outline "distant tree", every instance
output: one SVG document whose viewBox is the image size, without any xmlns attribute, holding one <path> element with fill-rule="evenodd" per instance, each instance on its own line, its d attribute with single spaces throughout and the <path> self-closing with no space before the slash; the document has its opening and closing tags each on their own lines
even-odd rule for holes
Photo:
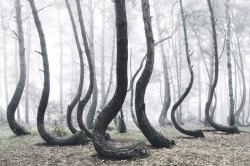
<svg viewBox="0 0 250 166">
<path fill-rule="evenodd" d="M 125 122 L 124 119 L 123 110 L 121 107 L 120 114 L 118 117 L 118 127 L 119 133 L 125 133 L 127 131 Z"/>
<path fill-rule="evenodd" d="M 117 39 L 117 58 L 116 65 L 117 63 L 116 73 L 117 77 L 116 81 L 117 81 L 115 93 L 111 100 L 104 108 L 97 117 L 94 124 L 92 141 L 95 149 L 98 153 L 100 157 L 115 159 L 124 159 L 138 157 L 144 157 L 148 155 L 148 151 L 145 149 L 144 144 L 140 143 L 131 146 L 121 147 L 116 147 L 109 143 L 105 139 L 105 132 L 109 124 L 119 111 L 121 109 L 125 99 L 127 91 L 127 72 L 128 50 L 127 22 L 125 4 L 125 0 L 114 0 L 116 15 Z"/>
<path fill-rule="evenodd" d="M 239 131 L 237 127 L 235 126 L 223 126 L 216 123 L 212 120 L 210 115 L 209 112 L 210 107 L 215 89 L 218 81 L 219 65 L 219 64 L 218 45 L 217 40 L 216 23 L 214 15 L 214 10 L 210 0 L 207 0 L 208 5 L 209 9 L 211 22 L 213 39 L 214 48 L 215 70 L 215 74 L 214 78 L 213 83 L 209 91 L 208 99 L 206 104 L 205 111 L 206 118 L 211 126 L 220 131 L 231 133 L 238 133 Z"/>
<path fill-rule="evenodd" d="M 21 8 L 20 0 L 16 0 L 15 3 L 16 17 L 17 25 L 17 29 L 18 33 L 16 35 L 18 42 L 19 46 L 19 50 L 20 70 L 20 75 L 18 83 L 13 96 L 7 108 L 7 119 L 10 127 L 13 132 L 17 135 L 27 135 L 31 133 L 29 132 L 17 123 L 15 119 L 15 113 L 18 106 L 23 93 L 24 87 L 25 87 L 26 73 L 25 53 L 24 42 L 23 28 L 22 21 L 23 23 Z"/>
<path fill-rule="evenodd" d="M 55 145 L 73 145 L 86 144 L 87 142 L 87 138 L 84 132 L 85 131 L 80 131 L 68 138 L 59 138 L 54 136 L 47 132 L 44 125 L 44 117 L 48 103 L 50 91 L 50 76 L 49 65 L 48 56 L 45 37 L 40 19 L 38 15 L 38 12 L 36 8 L 34 0 L 29 0 L 29 2 L 32 12 L 34 20 L 36 25 L 37 31 L 39 35 L 41 51 L 41 52 L 38 53 L 42 56 L 43 64 L 44 81 L 42 94 L 40 102 L 38 108 L 37 119 L 37 123 L 38 131 L 40 135 L 48 144 Z M 68 0 L 65 0 L 68 5 Z"/>
</svg>

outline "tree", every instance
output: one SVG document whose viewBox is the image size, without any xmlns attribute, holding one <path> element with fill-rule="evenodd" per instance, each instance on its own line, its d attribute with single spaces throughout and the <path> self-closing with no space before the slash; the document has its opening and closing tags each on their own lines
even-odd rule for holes
<svg viewBox="0 0 250 166">
<path fill-rule="evenodd" d="M 207 0 L 208 5 L 209 9 L 211 22 L 213 39 L 214 43 L 213 42 L 214 48 L 215 70 L 215 74 L 214 78 L 213 83 L 209 91 L 208 99 L 206 103 L 205 112 L 206 118 L 211 126 L 220 131 L 231 133 L 238 133 L 239 131 L 237 127 L 235 126 L 225 126 L 219 125 L 212 120 L 210 114 L 209 115 L 209 110 L 212 100 L 215 89 L 218 81 L 219 63 L 217 38 L 216 25 L 213 8 L 210 0 Z"/>
<path fill-rule="evenodd" d="M 87 115 L 86 122 L 87 120 L 87 125 L 88 129 L 92 129 L 93 127 L 93 123 L 96 110 L 97 106 L 98 94 L 97 84 L 96 75 L 95 58 L 94 45 L 94 9 L 92 0 L 89 0 L 88 7 L 90 17 L 89 26 L 90 24 L 89 33 L 89 41 L 90 53 L 92 58 L 94 79 L 94 84 L 92 96 L 92 102 Z"/>
<path fill-rule="evenodd" d="M 68 105 L 67 112 L 67 124 L 70 130 L 73 134 L 77 133 L 78 130 L 73 126 L 72 121 L 72 113 L 74 108 L 79 101 L 82 93 L 83 84 L 84 74 L 83 54 L 81 47 L 80 42 L 77 31 L 76 25 L 74 20 L 72 11 L 69 3 L 68 0 L 64 2 L 66 2 L 67 9 L 70 17 L 70 18 L 74 35 L 75 40 L 79 56 L 80 66 L 80 75 L 78 89 L 76 94 L 74 98 L 70 104 Z"/>
<path fill-rule="evenodd" d="M 84 132 L 85 131 L 80 131 L 68 138 L 60 138 L 53 136 L 49 133 L 46 130 L 44 124 L 44 116 L 47 106 L 49 98 L 50 90 L 50 76 L 49 65 L 48 56 L 45 37 L 40 19 L 38 15 L 38 12 L 36 8 L 34 0 L 29 0 L 29 2 L 35 22 L 40 41 L 41 52 L 38 53 L 42 56 L 43 63 L 43 67 L 44 79 L 42 95 L 40 101 L 38 108 L 37 119 L 37 123 L 38 131 L 40 135 L 48 144 L 57 145 L 73 145 L 86 144 L 87 140 L 87 138 Z M 68 0 L 64 0 L 67 2 L 68 4 Z"/>
<path fill-rule="evenodd" d="M 164 77 L 164 94 L 163 107 L 160 115 L 159 120 L 158 120 L 161 126 L 164 126 L 170 123 L 172 123 L 167 121 L 167 113 L 171 103 L 171 102 L 170 83 L 168 70 L 168 66 L 166 57 L 163 43 L 160 43 L 160 48 L 162 60 L 163 69 Z M 160 21 L 159 6 L 155 0 L 154 2 L 154 6 L 156 17 L 156 22 L 158 37 L 160 39 L 162 39 L 162 34 L 160 26 Z"/>
<path fill-rule="evenodd" d="M 172 148 L 173 146 L 172 141 L 171 141 L 156 131 L 150 123 L 146 116 L 144 98 L 147 85 L 148 84 L 153 70 L 154 62 L 154 42 L 151 21 L 149 2 L 148 0 L 143 0 L 141 1 L 142 7 L 143 18 L 144 24 L 145 34 L 147 46 L 147 54 L 146 52 L 147 57 L 145 66 L 143 71 L 139 79 L 136 84 L 135 99 L 135 106 L 137 119 L 139 127 L 142 132 L 149 142 L 155 147 L 163 147 Z"/>
<path fill-rule="evenodd" d="M 7 119 L 10 127 L 13 132 L 17 135 L 27 135 L 31 133 L 29 132 L 21 126 L 15 121 L 15 113 L 18 106 L 23 93 L 24 87 L 25 87 L 26 73 L 25 53 L 24 42 L 23 28 L 22 21 L 23 23 L 21 9 L 21 5 L 19 0 L 16 0 L 15 3 L 16 14 L 17 28 L 18 33 L 16 35 L 18 39 L 19 49 L 20 70 L 20 75 L 19 80 L 17 85 L 13 96 L 7 108 Z"/>
<path fill-rule="evenodd" d="M 79 101 L 77 111 L 77 121 L 80 128 L 80 129 L 85 131 L 86 135 L 90 138 L 92 138 L 92 134 L 88 129 L 83 122 L 83 118 L 82 117 L 84 108 L 89 100 L 93 91 L 94 83 L 94 77 L 93 62 L 91 56 L 86 34 L 82 13 L 81 7 L 80 0 L 76 0 L 77 9 L 80 25 L 81 32 L 84 45 L 85 51 L 86 54 L 89 67 L 89 77 L 90 81 L 87 93 L 83 99 Z"/>
<path fill-rule="evenodd" d="M 230 0 L 226 0 L 226 12 L 227 30 L 227 38 L 226 42 L 227 54 L 227 59 L 228 77 L 228 82 L 229 102 L 230 105 L 229 110 L 229 120 L 230 126 L 231 126 L 235 125 L 234 108 L 234 98 L 233 91 L 232 76 L 232 72 L 231 55 L 231 20 L 229 10 L 230 12 Z"/>
<path fill-rule="evenodd" d="M 187 33 L 186 22 L 186 18 L 184 12 L 183 3 L 182 5 L 182 0 L 180 0 L 180 7 L 181 11 L 182 23 L 184 35 L 185 47 L 185 51 L 187 59 L 189 71 L 191 76 L 188 87 L 187 87 L 185 91 L 175 104 L 173 105 L 171 113 L 171 118 L 174 125 L 176 129 L 180 131 L 181 133 L 192 136 L 197 137 L 204 137 L 204 135 L 202 131 L 200 130 L 186 130 L 179 125 L 176 120 L 175 116 L 175 112 L 177 108 L 182 102 L 186 97 L 190 91 L 192 87 L 194 78 L 194 75 L 191 63 L 191 59 L 190 58 L 192 54 L 190 54 L 189 50 L 189 46 Z"/>
<path fill-rule="evenodd" d="M 105 132 L 109 124 L 119 111 L 122 107 L 122 105 L 125 99 L 127 91 L 127 72 L 128 50 L 127 22 L 125 4 L 125 0 L 114 0 L 115 6 L 116 16 L 117 38 L 117 58 L 116 65 L 117 63 L 116 74 L 117 76 L 116 81 L 117 81 L 115 93 L 110 101 L 104 108 L 97 117 L 94 126 L 93 131 L 93 135 L 92 139 L 94 147 L 100 157 L 115 159 L 124 159 L 136 157 L 143 157 L 148 156 L 148 152 L 145 147 L 143 143 L 138 143 L 130 146 L 120 147 L 116 147 L 109 143 L 105 139 Z"/>
</svg>

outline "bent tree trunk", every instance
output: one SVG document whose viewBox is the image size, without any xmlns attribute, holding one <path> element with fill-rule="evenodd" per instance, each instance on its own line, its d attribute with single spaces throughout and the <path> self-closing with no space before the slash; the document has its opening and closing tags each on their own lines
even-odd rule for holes
<svg viewBox="0 0 250 166">
<path fill-rule="evenodd" d="M 44 81 L 42 94 L 40 102 L 38 108 L 37 119 L 37 123 L 38 131 L 40 135 L 48 144 L 55 145 L 73 145 L 86 144 L 87 140 L 87 138 L 84 132 L 85 131 L 80 131 L 68 138 L 61 138 L 55 137 L 48 133 L 45 128 L 44 123 L 44 114 L 45 114 L 49 98 L 50 88 L 50 77 L 49 66 L 47 50 L 46 45 L 45 37 L 40 20 L 38 14 L 35 4 L 34 0 L 29 0 L 30 8 L 31 6 L 33 16 L 39 36 L 41 49 L 41 54 L 43 62 L 44 76 Z"/>
<path fill-rule="evenodd" d="M 124 159 L 138 157 L 143 157 L 148 156 L 148 152 L 145 147 L 144 143 L 138 143 L 130 146 L 120 147 L 116 147 L 105 140 L 105 132 L 109 124 L 119 111 L 121 109 L 126 96 L 127 90 L 127 72 L 128 50 L 127 24 L 125 4 L 125 0 L 114 0 L 115 6 L 116 16 L 117 38 L 117 66 L 116 70 L 117 76 L 117 84 L 116 88 L 115 93 L 111 100 L 100 113 L 97 118 L 94 124 L 92 141 L 95 149 L 98 153 L 100 157 L 115 159 Z"/>
<path fill-rule="evenodd" d="M 90 18 L 89 23 L 90 27 L 89 32 L 89 37 L 90 51 L 93 63 L 94 82 L 93 92 L 92 95 L 92 102 L 87 115 L 86 120 L 88 129 L 92 129 L 93 128 L 93 124 L 95 113 L 97 108 L 98 94 L 97 83 L 96 76 L 95 61 L 94 44 L 94 13 L 93 4 L 92 0 L 89 0 L 89 4 L 88 7 Z"/>
<path fill-rule="evenodd" d="M 223 132 L 234 133 L 238 133 L 239 131 L 237 127 L 238 126 L 223 126 L 218 124 L 213 121 L 209 113 L 210 107 L 215 89 L 218 81 L 219 65 L 218 50 L 217 37 L 215 21 L 213 8 L 210 0 L 207 0 L 208 6 L 209 6 L 210 16 L 211 21 L 213 38 L 214 44 L 214 49 L 215 67 L 215 74 L 213 82 L 211 87 L 209 90 L 208 101 L 207 99 L 205 110 L 205 114 L 206 118 L 211 126 L 218 130 Z"/>
<path fill-rule="evenodd" d="M 69 3 L 68 0 L 65 0 L 67 8 L 70 18 L 74 35 L 75 41 L 76 43 L 79 56 L 80 66 L 80 78 L 77 93 L 72 101 L 68 106 L 67 111 L 67 124 L 71 132 L 74 134 L 78 131 L 73 125 L 72 120 L 72 114 L 73 110 L 77 103 L 80 99 L 82 92 L 83 85 L 84 73 L 83 55 L 83 54 L 80 43 L 79 39 L 75 22 L 73 16 L 71 8 Z"/>
<path fill-rule="evenodd" d="M 79 126 L 81 130 L 85 131 L 86 135 L 90 138 L 92 138 L 92 134 L 88 129 L 83 122 L 83 117 L 82 119 L 83 113 L 84 107 L 85 107 L 89 100 L 93 91 L 94 83 L 94 79 L 93 62 L 91 57 L 90 50 L 88 44 L 87 37 L 83 20 L 81 7 L 80 0 L 76 0 L 76 2 L 80 26 L 82 37 L 84 44 L 85 52 L 86 54 L 89 67 L 89 77 L 90 81 L 88 90 L 85 96 L 82 100 L 79 101 L 77 111 L 77 121 Z"/>
<path fill-rule="evenodd" d="M 154 60 L 154 42 L 152 29 L 151 22 L 150 10 L 149 1 L 147 0 L 143 0 L 141 1 L 142 5 L 142 8 L 144 24 L 145 33 L 147 46 L 147 58 L 145 66 L 141 76 L 137 82 L 136 87 L 135 98 L 135 102 L 136 114 L 139 127 L 142 132 L 149 142 L 155 147 L 163 147 L 172 148 L 172 142 L 168 139 L 156 131 L 150 123 L 146 115 L 146 113 L 144 99 L 146 88 L 148 84 L 153 70 Z"/>
<path fill-rule="evenodd" d="M 182 102 L 186 97 L 190 91 L 192 87 L 194 78 L 194 74 L 192 69 L 190 56 L 192 55 L 189 52 L 188 38 L 187 35 L 186 23 L 183 6 L 182 4 L 182 0 L 180 0 L 180 4 L 182 20 L 183 27 L 184 33 L 185 48 L 188 65 L 189 71 L 191 76 L 189 84 L 185 91 L 179 99 L 174 105 L 172 108 L 171 115 L 171 117 L 173 124 L 177 130 L 178 130 L 182 133 L 190 136 L 199 137 L 205 137 L 202 131 L 200 130 L 187 130 L 181 127 L 178 123 L 175 117 L 175 112 L 177 108 Z"/>
<path fill-rule="evenodd" d="M 19 52 L 20 66 L 20 75 L 18 83 L 16 89 L 12 98 L 7 108 L 7 119 L 10 127 L 13 132 L 17 135 L 27 135 L 31 133 L 29 132 L 17 123 L 15 119 L 15 113 L 23 93 L 24 87 L 25 87 L 26 73 L 25 53 L 24 42 L 23 28 L 22 21 L 21 9 L 20 0 L 16 0 L 15 6 L 16 10 L 16 16 L 18 35 Z"/>
</svg>

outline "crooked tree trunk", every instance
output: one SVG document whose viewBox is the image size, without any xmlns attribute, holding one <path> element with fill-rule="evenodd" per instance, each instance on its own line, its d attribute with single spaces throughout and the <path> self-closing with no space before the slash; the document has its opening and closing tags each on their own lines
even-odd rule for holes
<svg viewBox="0 0 250 166">
<path fill-rule="evenodd" d="M 240 44 L 239 37 L 237 33 L 236 35 L 238 50 L 238 52 L 240 60 L 240 64 L 239 69 L 241 75 L 243 87 L 242 92 L 243 92 L 241 101 L 239 107 L 236 112 L 235 115 L 235 123 L 236 125 L 242 127 L 246 127 L 250 125 L 244 125 L 243 122 L 240 122 L 240 115 L 244 110 L 244 108 L 246 100 L 246 87 L 244 69 L 243 60 Z"/>
<path fill-rule="evenodd" d="M 66 2 L 67 9 L 70 17 L 71 22 L 74 35 L 75 41 L 76 43 L 79 56 L 80 66 L 80 78 L 77 92 L 74 98 L 70 104 L 67 109 L 67 124 L 71 132 L 74 134 L 78 131 L 73 125 L 72 120 L 72 114 L 73 110 L 77 103 L 80 99 L 82 92 L 83 85 L 84 73 L 83 55 L 83 54 L 80 43 L 79 39 L 75 22 L 73 16 L 71 8 L 69 2 L 68 4 L 68 0 L 64 1 Z"/>
<path fill-rule="evenodd" d="M 149 82 L 150 78 L 152 74 L 154 63 L 154 42 L 152 29 L 151 22 L 150 10 L 149 1 L 147 0 L 143 0 L 141 1 L 142 5 L 143 18 L 144 24 L 145 34 L 147 46 L 147 57 L 146 64 L 142 73 L 136 85 L 135 99 L 135 103 L 136 113 L 138 124 L 140 129 L 149 142 L 155 147 L 163 147 L 172 148 L 173 146 L 171 140 L 168 139 L 154 129 L 152 125 L 150 123 L 146 115 L 145 105 L 144 100 L 146 88 Z"/>
<path fill-rule="evenodd" d="M 100 113 L 97 118 L 94 125 L 93 132 L 93 137 L 92 139 L 94 147 L 98 153 L 100 157 L 115 159 L 124 159 L 138 157 L 143 157 L 148 156 L 148 152 L 145 148 L 145 145 L 142 143 L 138 143 L 130 146 L 120 147 L 116 147 L 105 140 L 105 132 L 109 124 L 119 111 L 121 109 L 125 99 L 127 91 L 127 72 L 128 50 L 127 24 L 125 4 L 125 0 L 114 0 L 115 6 L 116 16 L 117 38 L 117 66 L 116 70 L 117 76 L 117 81 L 115 93 L 111 100 Z"/>
<path fill-rule="evenodd" d="M 18 70 L 18 62 L 17 58 L 19 54 L 17 53 L 18 51 L 17 47 L 17 43 L 15 40 L 15 81 L 17 85 L 18 83 L 18 73 L 19 75 Z M 19 106 L 18 104 L 17 111 L 17 120 L 19 124 L 20 122 L 20 111 Z"/>
<path fill-rule="evenodd" d="M 170 87 L 170 83 L 168 70 L 168 66 L 165 54 L 164 47 L 163 43 L 160 43 L 160 48 L 162 60 L 163 69 L 164 77 L 164 94 L 163 105 L 162 110 L 160 116 L 158 120 L 160 125 L 163 126 L 172 123 L 167 120 L 167 113 L 170 106 L 171 100 Z M 157 5 L 156 1 L 154 1 L 154 6 L 156 17 L 156 22 L 158 37 L 160 39 L 162 38 L 161 34 L 160 23 L 160 15 L 157 9 L 159 8 Z"/>
<path fill-rule="evenodd" d="M 84 108 L 88 102 L 91 97 L 92 92 L 93 92 L 94 83 L 94 79 L 93 62 L 91 56 L 89 47 L 87 39 L 87 35 L 85 29 L 84 22 L 83 20 L 81 7 L 80 0 L 76 0 L 77 9 L 80 25 L 81 32 L 85 50 L 89 67 L 89 77 L 90 81 L 87 93 L 83 99 L 79 101 L 77 111 L 77 121 L 80 128 L 80 129 L 85 131 L 86 135 L 90 138 L 92 138 L 92 134 L 88 129 L 83 122 L 83 112 Z"/>
<path fill-rule="evenodd" d="M 182 102 L 186 97 L 190 91 L 192 87 L 194 78 L 194 75 L 191 63 L 191 58 L 190 60 L 191 54 L 189 53 L 189 49 L 187 33 L 186 23 L 183 6 L 182 4 L 182 0 L 180 0 L 180 5 L 182 20 L 184 34 L 185 48 L 188 65 L 189 70 L 191 78 L 188 86 L 185 91 L 179 99 L 174 105 L 172 108 L 171 115 L 171 117 L 173 124 L 177 130 L 184 134 L 191 136 L 198 137 L 205 137 L 202 131 L 200 130 L 187 130 L 181 127 L 178 123 L 175 117 L 175 112 L 177 108 Z"/>
<path fill-rule="evenodd" d="M 40 135 L 48 144 L 55 145 L 73 145 L 86 144 L 87 140 L 87 138 L 84 132 L 85 131 L 80 131 L 68 138 L 60 138 L 53 136 L 47 132 L 44 126 L 44 114 L 45 114 L 49 98 L 50 90 L 50 79 L 49 64 L 47 51 L 45 37 L 40 20 L 38 14 L 35 4 L 34 0 L 29 0 L 29 3 L 32 10 L 33 17 L 35 21 L 36 26 L 40 41 L 41 51 L 42 61 L 43 59 L 44 80 L 43 89 L 41 99 L 38 108 L 37 119 L 37 123 L 38 131 Z M 68 3 L 68 0 L 65 1 Z"/>
<path fill-rule="evenodd" d="M 139 67 L 133 76 L 132 75 L 131 61 L 132 57 L 132 48 L 131 50 L 130 65 L 130 71 L 131 75 L 130 88 L 131 93 L 130 102 L 130 110 L 132 118 L 137 127 L 139 128 L 138 123 L 136 117 L 134 113 L 134 83 L 135 79 L 141 70 L 143 66 L 143 64 L 147 56 L 145 55 L 143 58 Z"/>
<path fill-rule="evenodd" d="M 15 119 L 15 113 L 18 106 L 24 90 L 26 77 L 26 68 L 25 57 L 24 38 L 23 31 L 21 7 L 20 0 L 16 0 L 15 3 L 16 15 L 17 27 L 18 33 L 17 33 L 19 48 L 20 71 L 20 74 L 18 83 L 13 96 L 7 108 L 7 119 L 10 127 L 13 132 L 17 135 L 27 135 L 31 133 L 29 132 L 17 123 Z"/>
<path fill-rule="evenodd" d="M 89 10 L 90 19 L 89 23 L 90 27 L 89 32 L 89 37 L 90 51 L 93 63 L 94 82 L 94 84 L 92 96 L 92 102 L 89 110 L 87 116 L 86 120 L 88 129 L 92 129 L 93 128 L 93 124 L 95 113 L 97 108 L 98 94 L 97 84 L 96 75 L 95 59 L 94 44 L 94 10 L 92 4 L 93 6 L 92 0 L 89 0 L 88 10 Z"/>
<path fill-rule="evenodd" d="M 209 94 L 205 109 L 205 112 L 206 118 L 211 126 L 218 130 L 223 132 L 234 133 L 238 133 L 239 131 L 237 127 L 238 126 L 223 126 L 216 123 L 212 120 L 210 114 L 209 115 L 210 106 L 212 102 L 213 95 L 218 81 L 219 65 L 218 50 L 217 37 L 215 21 L 213 8 L 210 0 L 207 0 L 208 5 L 210 14 L 212 30 L 214 45 L 214 49 L 215 67 L 215 74 L 213 82 L 211 87 L 209 90 Z"/>
</svg>

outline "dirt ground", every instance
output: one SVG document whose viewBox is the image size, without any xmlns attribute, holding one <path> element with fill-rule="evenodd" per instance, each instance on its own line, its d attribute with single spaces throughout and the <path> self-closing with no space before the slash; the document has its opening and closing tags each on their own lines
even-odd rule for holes
<svg viewBox="0 0 250 166">
<path fill-rule="evenodd" d="M 250 165 L 250 128 L 241 128 L 241 134 L 227 134 L 219 132 L 205 132 L 205 138 L 194 138 L 186 136 L 180 133 L 172 127 L 163 127 L 165 128 L 156 127 L 158 131 L 159 131 L 169 138 L 174 139 L 177 145 L 172 149 L 158 149 L 152 148 L 137 128 L 129 128 L 127 134 L 120 134 L 115 130 L 108 132 L 111 134 L 112 142 L 118 145 L 128 145 L 134 143 L 139 140 L 145 141 L 150 151 L 150 157 L 142 159 L 130 160 L 113 160 L 99 159 L 91 143 L 83 146 L 60 147 L 56 146 L 47 146 L 36 131 L 32 132 L 32 135 L 28 136 L 17 137 L 12 134 L 8 127 L 0 127 L 0 166 L 25 165 L 72 165 L 93 166 L 91 165 L 124 166 L 126 165 L 131 166 L 143 166 L 188 165 L 225 165 L 227 166 Z"/>
</svg>

